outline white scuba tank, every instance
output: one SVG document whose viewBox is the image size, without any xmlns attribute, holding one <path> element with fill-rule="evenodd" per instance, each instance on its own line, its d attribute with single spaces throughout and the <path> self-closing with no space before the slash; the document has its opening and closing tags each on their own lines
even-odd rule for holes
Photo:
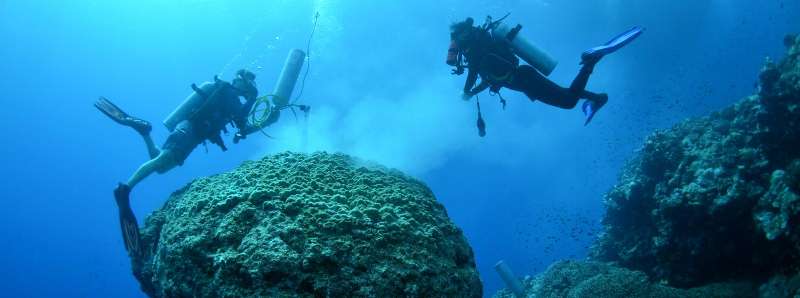
<svg viewBox="0 0 800 298">
<path fill-rule="evenodd" d="M 509 42 L 513 49 L 516 55 L 533 67 L 546 76 L 552 73 L 558 62 L 548 54 L 523 37 L 519 34 L 516 34 Z M 513 29 L 504 24 L 500 23 L 492 31 L 493 36 L 504 38 L 506 38 Z"/>
<path fill-rule="evenodd" d="M 291 97 L 305 60 L 307 54 L 303 51 L 298 49 L 294 49 L 290 51 L 278 80 L 274 88 L 272 95 L 274 95 L 273 104 L 277 107 L 282 107 L 287 105 L 290 103 Z"/>
</svg>

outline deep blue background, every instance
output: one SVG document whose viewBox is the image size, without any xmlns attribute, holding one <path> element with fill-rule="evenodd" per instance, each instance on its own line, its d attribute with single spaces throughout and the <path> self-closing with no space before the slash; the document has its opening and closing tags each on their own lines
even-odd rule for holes
<svg viewBox="0 0 800 298">
<path fill-rule="evenodd" d="M 147 156 L 139 137 L 105 118 L 90 105 L 100 94 L 109 97 L 129 112 L 155 122 L 154 136 L 160 144 L 167 133 L 159 123 L 190 91 L 189 84 L 207 80 L 217 73 L 228 79 L 238 67 L 256 69 L 262 92 L 268 93 L 290 48 L 304 48 L 316 11 L 322 15 L 312 49 L 312 67 L 303 101 L 315 107 L 307 122 L 286 117 L 269 132 L 277 139 L 254 136 L 222 155 L 215 147 L 199 148 L 180 169 L 146 180 L 133 193 L 133 205 L 141 220 L 164 201 L 170 193 L 196 177 L 230 170 L 242 161 L 285 150 L 341 151 L 401 169 L 427 182 L 472 244 L 487 295 L 502 286 L 491 265 L 505 258 L 519 275 L 538 273 L 555 259 L 584 257 L 602 216 L 602 195 L 613 183 L 624 160 L 630 158 L 646 134 L 685 118 L 705 114 L 751 94 L 765 56 L 781 57 L 783 34 L 800 30 L 799 1 L 659 0 L 482 1 L 426 0 L 382 1 L 331 0 L 265 1 L 248 0 L 30 1 L 0 0 L 0 125 L 4 139 L 0 151 L 0 293 L 6 297 L 142 297 L 124 252 L 111 191 L 116 183 L 125 179 Z M 590 89 L 610 93 L 611 102 L 589 127 L 583 128 L 579 110 L 558 110 L 505 90 L 509 108 L 502 112 L 496 98 L 481 95 L 489 135 L 483 139 L 476 137 L 474 102 L 462 102 L 458 96 L 464 78 L 451 76 L 444 61 L 448 43 L 448 24 L 471 15 L 480 21 L 487 14 L 499 16 L 512 11 L 509 21 L 524 23 L 523 33 L 561 61 L 552 78 L 566 86 L 577 71 L 579 53 L 636 24 L 649 30 L 632 45 L 601 62 L 590 82 Z"/>
</svg>

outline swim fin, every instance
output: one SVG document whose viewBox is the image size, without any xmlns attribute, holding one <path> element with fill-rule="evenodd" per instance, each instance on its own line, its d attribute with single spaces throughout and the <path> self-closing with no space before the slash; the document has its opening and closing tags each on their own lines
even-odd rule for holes
<svg viewBox="0 0 800 298">
<path fill-rule="evenodd" d="M 636 26 L 615 37 L 605 44 L 603 45 L 591 48 L 582 53 L 581 57 L 582 59 L 582 64 L 597 63 L 601 58 L 618 50 L 630 43 L 643 33 L 644 28 L 640 26 Z"/>
<path fill-rule="evenodd" d="M 599 98 L 595 100 L 587 100 L 582 104 L 582 109 L 586 117 L 585 121 L 584 126 L 588 125 L 599 110 L 608 102 L 608 98 L 607 94 L 600 94 Z"/>
<path fill-rule="evenodd" d="M 130 206 L 129 196 L 131 189 L 128 185 L 121 183 L 114 191 L 115 198 L 119 211 L 120 224 L 125 247 L 131 257 L 134 258 L 141 256 L 142 248 L 141 249 L 139 230 L 136 218 Z"/>
<path fill-rule="evenodd" d="M 147 121 L 129 115 L 122 110 L 105 97 L 101 97 L 93 104 L 97 109 L 117 123 L 131 127 L 139 133 L 143 135 L 149 134 L 151 132 L 152 128 L 151 124 Z"/>
</svg>

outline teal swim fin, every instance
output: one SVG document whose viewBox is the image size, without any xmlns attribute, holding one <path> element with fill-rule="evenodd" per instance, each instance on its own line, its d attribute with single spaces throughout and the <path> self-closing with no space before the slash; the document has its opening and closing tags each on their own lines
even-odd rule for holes
<svg viewBox="0 0 800 298">
<path fill-rule="evenodd" d="M 603 45 L 591 48 L 582 53 L 581 57 L 584 64 L 589 63 L 596 63 L 604 56 L 615 52 L 628 44 L 634 40 L 644 32 L 644 28 L 640 26 L 636 26 L 618 35 L 605 44 Z"/>
<path fill-rule="evenodd" d="M 131 190 L 128 185 L 121 183 L 114 191 L 115 199 L 119 209 L 119 216 L 122 234 L 126 250 L 132 258 L 140 257 L 142 252 L 140 241 L 139 228 L 136 218 L 130 206 L 129 195 Z"/>
</svg>

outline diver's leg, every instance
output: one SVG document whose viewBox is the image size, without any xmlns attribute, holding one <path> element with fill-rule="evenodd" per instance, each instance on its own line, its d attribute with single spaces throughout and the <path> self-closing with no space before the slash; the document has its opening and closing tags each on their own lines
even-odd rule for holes
<svg viewBox="0 0 800 298">
<path fill-rule="evenodd" d="M 582 97 L 585 89 L 588 83 L 588 80 L 593 71 L 596 62 L 590 62 L 588 63 L 584 63 L 576 76 L 569 87 L 569 91 L 578 97 Z"/>
<path fill-rule="evenodd" d="M 511 89 L 523 92 L 532 100 L 539 100 L 549 105 L 565 109 L 571 109 L 575 107 L 580 97 L 580 93 L 574 93 L 569 90 L 558 85 L 547 78 L 531 67 L 526 65 L 521 65 L 517 70 L 512 81 L 507 87 Z"/>
<path fill-rule="evenodd" d="M 580 98 L 590 100 L 588 101 L 593 101 L 597 102 L 600 101 L 607 100 L 607 94 L 603 93 L 596 93 L 585 90 L 582 91 L 581 94 Z"/>
<path fill-rule="evenodd" d="M 114 121 L 122 125 L 133 128 L 136 132 L 142 136 L 147 147 L 148 153 L 151 159 L 156 158 L 160 153 L 158 149 L 155 145 L 150 135 L 152 128 L 151 124 L 147 121 L 130 115 L 125 112 L 106 98 L 100 97 L 94 105 L 97 109 Z"/>
<path fill-rule="evenodd" d="M 159 156 L 161 152 L 155 144 L 150 134 L 148 134 L 150 133 L 142 135 L 148 151 L 148 153 L 151 159 L 154 159 Z"/>
<path fill-rule="evenodd" d="M 175 166 L 174 160 L 168 150 L 164 150 L 156 157 L 144 163 L 131 177 L 126 184 L 120 183 L 114 192 L 115 199 L 119 210 L 119 217 L 122 234 L 126 250 L 132 258 L 136 258 L 141 257 L 143 252 L 140 241 L 139 229 L 137 220 L 130 205 L 130 192 L 137 184 L 154 172 L 160 172 L 169 170 Z"/>
<path fill-rule="evenodd" d="M 132 258 L 140 257 L 143 253 L 140 242 L 138 223 L 130 205 L 130 192 L 137 184 L 150 175 L 155 172 L 165 172 L 177 165 L 169 150 L 163 150 L 158 156 L 144 163 L 131 177 L 126 184 L 120 183 L 114 192 L 115 199 L 119 210 L 119 216 L 122 234 L 126 249 Z"/>
<path fill-rule="evenodd" d="M 126 184 L 131 188 L 135 187 L 140 182 L 155 172 L 162 173 L 169 171 L 177 165 L 172 155 L 170 150 L 162 150 L 157 157 L 150 160 L 141 165 L 128 180 Z"/>
<path fill-rule="evenodd" d="M 589 77 L 593 71 L 594 67 L 599 60 L 600 57 L 595 57 L 591 59 L 584 58 L 581 69 L 568 90 L 569 93 L 576 98 L 576 104 L 577 102 L 577 98 L 582 98 L 587 99 L 583 104 L 581 108 L 586 117 L 585 125 L 588 125 L 596 114 L 608 101 L 608 96 L 604 93 L 599 94 L 591 92 L 585 90 Z"/>
</svg>

